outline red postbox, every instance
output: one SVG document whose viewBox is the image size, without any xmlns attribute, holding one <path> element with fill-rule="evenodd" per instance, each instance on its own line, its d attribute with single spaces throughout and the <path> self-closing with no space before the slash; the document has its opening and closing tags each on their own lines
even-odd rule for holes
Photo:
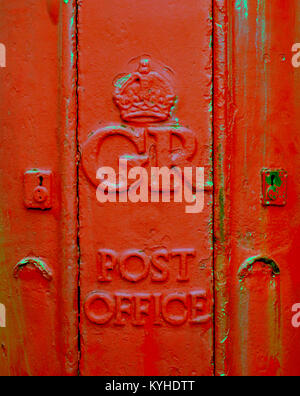
<svg viewBox="0 0 300 396">
<path fill-rule="evenodd" d="M 300 186 L 297 175 L 299 159 L 298 119 L 300 70 L 292 59 L 300 41 L 299 8 L 296 1 L 275 1 L 192 0 L 177 2 L 170 0 L 89 0 L 84 2 L 56 0 L 32 1 L 0 1 L 0 322 L 0 375 L 114 375 L 146 375 L 194 376 L 201 375 L 299 375 L 300 351 L 298 318 L 300 273 L 299 265 Z"/>
</svg>

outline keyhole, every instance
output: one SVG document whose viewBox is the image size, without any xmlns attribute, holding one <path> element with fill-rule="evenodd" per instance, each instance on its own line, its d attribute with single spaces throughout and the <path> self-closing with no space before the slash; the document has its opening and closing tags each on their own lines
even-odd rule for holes
<svg viewBox="0 0 300 396">
<path fill-rule="evenodd" d="M 275 182 L 275 175 L 272 175 L 271 178 L 271 185 L 274 186 Z"/>
<path fill-rule="evenodd" d="M 272 174 L 271 177 L 271 184 L 268 190 L 267 195 L 268 193 L 268 198 L 272 201 L 276 201 L 278 197 L 277 185 L 276 180 L 276 175 Z"/>
<path fill-rule="evenodd" d="M 40 182 L 39 186 L 43 186 L 43 178 L 41 175 L 39 178 Z"/>
</svg>

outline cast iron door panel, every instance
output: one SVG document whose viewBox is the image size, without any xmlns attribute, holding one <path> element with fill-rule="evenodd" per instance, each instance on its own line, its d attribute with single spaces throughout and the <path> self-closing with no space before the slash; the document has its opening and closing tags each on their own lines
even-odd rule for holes
<svg viewBox="0 0 300 396">
<path fill-rule="evenodd" d="M 191 0 L 187 2 L 135 0 L 89 0 L 80 4 L 78 37 L 79 55 L 79 144 L 82 156 L 79 172 L 80 237 L 81 261 L 80 282 L 81 304 L 80 322 L 81 342 L 81 375 L 213 375 L 213 307 L 212 182 L 212 42 L 211 0 Z M 149 176 L 153 167 L 185 168 L 205 168 L 204 209 L 198 213 L 188 213 L 187 203 L 161 202 L 166 191 L 156 185 L 156 194 L 160 202 L 131 202 L 128 192 L 134 189 L 133 181 L 107 180 L 106 186 L 110 188 L 110 199 L 114 186 L 116 202 L 100 202 L 102 175 L 96 172 L 100 167 L 110 167 L 119 175 L 128 174 L 120 165 L 120 159 L 131 170 L 143 168 Z M 199 192 L 194 184 L 194 193 Z"/>
<path fill-rule="evenodd" d="M 300 70 L 292 66 L 292 46 L 300 40 L 300 2 L 278 0 L 270 1 L 231 1 L 227 2 L 219 1 L 224 7 L 215 7 L 215 75 L 223 80 L 215 86 L 215 117 L 214 130 L 216 146 L 220 144 L 225 154 L 220 161 L 215 151 L 216 168 L 221 168 L 226 177 L 215 180 L 216 208 L 221 214 L 215 218 L 217 241 L 215 245 L 216 303 L 216 375 L 299 376 L 300 356 L 299 329 L 292 324 L 294 304 L 299 303 L 299 287 L 300 281 L 299 258 L 300 251 L 299 236 L 300 223 L 299 208 L 300 186 L 298 175 L 300 162 L 299 147 L 299 136 Z M 219 75 L 226 60 L 226 73 Z M 221 95 L 225 92 L 226 104 Z M 223 119 L 218 117 L 223 110 Z M 222 49 L 224 39 L 226 48 Z"/>
<path fill-rule="evenodd" d="M 77 375 L 78 360 L 77 291 L 77 264 L 76 135 L 76 103 L 75 99 L 76 85 L 76 60 L 73 47 L 75 32 L 73 4 L 52 0 L 46 1 L 2 0 L 0 4 L 0 37 L 6 48 L 6 68 L 0 69 L 0 215 L 0 304 L 5 305 L 6 327 L 0 329 L 0 375 Z"/>
</svg>

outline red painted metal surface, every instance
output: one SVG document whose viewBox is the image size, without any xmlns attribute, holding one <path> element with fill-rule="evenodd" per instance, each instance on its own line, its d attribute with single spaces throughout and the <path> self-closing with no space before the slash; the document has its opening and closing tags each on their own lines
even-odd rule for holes
<svg viewBox="0 0 300 396">
<path fill-rule="evenodd" d="M 0 375 L 76 375 L 78 370 L 77 329 L 77 227 L 76 186 L 76 103 L 75 99 L 76 77 L 73 60 L 74 9 L 71 4 L 61 3 L 59 27 L 48 12 L 46 1 L 0 1 L 0 40 L 5 44 L 7 52 L 7 67 L 0 70 L 0 116 L 1 120 L 0 145 L 0 301 L 6 308 L 6 327 L 0 329 Z M 52 0 L 51 15 L 58 15 L 59 10 Z M 43 188 L 48 189 L 49 197 L 43 202 Z M 51 187 L 49 171 L 53 173 L 53 186 Z"/>
<path fill-rule="evenodd" d="M 6 46 L 6 69 L 0 64 L 0 375 L 300 375 L 300 349 L 298 319 L 300 273 L 299 269 L 300 187 L 297 176 L 299 165 L 299 95 L 300 72 L 291 61 L 300 38 L 300 6 L 298 1 L 196 0 L 177 2 L 170 0 L 90 0 L 85 2 L 54 0 L 36 1 L 0 0 L 0 42 Z M 110 165 L 118 172 L 119 158 L 127 161 L 129 169 L 139 166 L 149 171 L 151 166 L 205 167 L 205 207 L 201 214 L 186 214 L 186 203 L 99 203 L 97 168 Z M 127 188 L 120 184 L 116 196 L 122 197 Z"/>
<path fill-rule="evenodd" d="M 79 140 L 83 156 L 80 177 L 79 199 L 80 203 L 81 291 L 81 374 L 89 375 L 211 375 L 213 371 L 213 319 L 212 200 L 211 189 L 206 192 L 204 212 L 199 214 L 185 214 L 185 204 L 163 203 L 98 203 L 96 197 L 96 169 L 101 166 L 112 166 L 117 169 L 119 158 L 129 158 L 129 166 L 140 165 L 148 169 L 152 166 L 201 166 L 207 169 L 207 181 L 211 176 L 212 167 L 211 150 L 212 143 L 211 90 L 212 85 L 211 14 L 211 2 L 194 0 L 178 5 L 171 1 L 105 1 L 91 0 L 82 4 L 79 11 Z M 147 105 L 137 104 L 137 99 Z"/>
<path fill-rule="evenodd" d="M 219 152 L 219 158 L 216 162 L 215 233 L 217 238 L 215 250 L 216 302 L 216 371 L 218 375 L 299 375 L 300 357 L 299 329 L 292 327 L 292 306 L 299 301 L 300 272 L 298 263 L 299 247 L 300 206 L 299 201 L 300 185 L 297 179 L 299 165 L 299 70 L 292 67 L 292 45 L 299 41 L 300 29 L 298 23 L 300 10 L 298 2 L 277 0 L 273 1 L 215 1 L 215 150 Z M 283 169 L 288 172 L 286 206 L 263 205 L 261 196 L 264 189 L 261 174 L 263 169 Z"/>
</svg>

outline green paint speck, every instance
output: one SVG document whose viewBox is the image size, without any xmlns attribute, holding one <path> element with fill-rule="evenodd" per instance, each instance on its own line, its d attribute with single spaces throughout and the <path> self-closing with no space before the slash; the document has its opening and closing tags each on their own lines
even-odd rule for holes
<svg viewBox="0 0 300 396">
<path fill-rule="evenodd" d="M 118 80 L 115 84 L 116 87 L 121 88 L 122 88 L 123 85 L 130 79 L 131 75 L 131 74 L 128 75 L 123 77 Z"/>
<path fill-rule="evenodd" d="M 248 16 L 248 1 L 246 0 L 236 0 L 236 9 L 240 11 L 244 10 L 244 15 L 247 20 Z"/>
</svg>

